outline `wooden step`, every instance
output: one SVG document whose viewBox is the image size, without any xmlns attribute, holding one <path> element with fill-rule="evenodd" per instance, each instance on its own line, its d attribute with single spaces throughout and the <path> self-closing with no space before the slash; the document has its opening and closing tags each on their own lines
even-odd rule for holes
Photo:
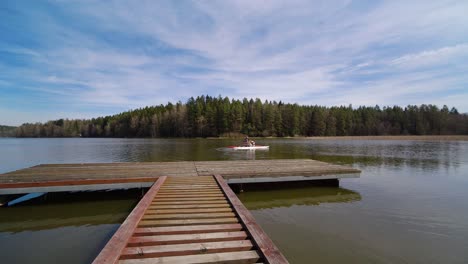
<svg viewBox="0 0 468 264">
<path fill-rule="evenodd" d="M 162 191 L 158 192 L 158 195 L 166 194 L 204 194 L 202 193 L 209 194 L 223 194 L 222 191 L 218 190 L 209 191 L 199 190 L 189 190 L 187 191 Z"/>
<path fill-rule="evenodd" d="M 166 220 L 173 219 L 195 219 L 216 218 L 230 218 L 235 217 L 235 214 L 231 212 L 218 213 L 214 213 L 210 212 L 212 213 L 194 213 L 186 214 L 182 213 L 166 214 L 154 214 L 149 215 L 147 214 L 141 219 L 146 220 L 157 220 L 168 219 Z"/>
<path fill-rule="evenodd" d="M 247 238 L 246 232 L 242 231 L 238 231 L 234 232 L 224 232 L 208 233 L 192 234 L 170 235 L 144 236 L 135 236 L 130 238 L 127 244 L 128 247 L 138 247 L 154 245 L 184 244 L 189 243 L 209 242 L 222 241 L 243 240 Z"/>
<path fill-rule="evenodd" d="M 219 197 L 224 198 L 224 195 L 221 193 L 216 193 L 212 194 L 208 193 L 192 194 L 179 194 L 173 193 L 175 194 L 158 194 L 156 197 L 156 199 L 163 198 L 188 198 L 207 197 Z"/>
<path fill-rule="evenodd" d="M 240 251 L 236 252 L 219 253 L 207 254 L 190 255 L 182 256 L 173 256 L 156 258 L 134 259 L 122 260 L 118 263 L 125 264 L 166 264 L 181 264 L 179 263 L 190 264 L 202 263 L 211 264 L 229 263 L 238 264 L 245 264 L 256 263 L 260 258 L 259 254 L 255 251 Z"/>
<path fill-rule="evenodd" d="M 239 220 L 236 218 L 217 218 L 215 219 L 194 219 L 172 220 L 144 220 L 140 221 L 139 226 L 140 227 L 148 227 L 167 226 L 188 225 L 192 225 L 213 224 L 222 224 L 235 223 L 239 223 Z"/>
<path fill-rule="evenodd" d="M 153 202 L 166 201 L 205 201 L 220 200 L 225 201 L 225 197 L 224 196 L 208 197 L 201 197 L 193 198 L 195 197 L 181 198 L 176 198 L 172 197 L 168 198 L 161 198 L 157 196 L 153 201 Z"/>
<path fill-rule="evenodd" d="M 237 240 L 233 241 L 211 242 L 167 245 L 132 247 L 125 248 L 120 257 L 120 259 L 133 259 L 140 258 L 161 257 L 174 256 L 193 255 L 228 252 L 239 251 L 244 251 L 251 250 L 253 247 L 252 242 L 248 240 Z"/>
<path fill-rule="evenodd" d="M 177 201 L 179 200 L 173 201 L 174 200 L 167 201 L 155 200 L 150 204 L 153 205 L 181 205 L 179 204 L 186 205 L 190 205 L 190 204 L 194 205 L 207 204 L 227 204 L 229 203 L 225 200 L 216 200 L 198 201 L 194 201 L 192 198 L 191 200 L 185 201 Z"/>
<path fill-rule="evenodd" d="M 178 213 L 185 214 L 189 214 L 194 213 L 192 214 L 203 213 L 215 213 L 228 212 L 232 212 L 232 210 L 229 206 L 224 208 L 211 208 L 191 209 L 162 209 L 154 210 L 150 209 L 145 212 L 145 215 L 164 214 L 173 214 Z"/>
<path fill-rule="evenodd" d="M 188 209 L 209 208 L 226 208 L 226 207 L 230 208 L 230 205 L 227 203 L 218 203 L 198 204 L 188 204 L 184 203 L 180 204 L 163 204 L 157 203 L 149 206 L 149 210 L 170 209 Z"/>
<path fill-rule="evenodd" d="M 153 227 L 145 227 L 147 228 L 140 227 L 135 229 L 134 236 L 149 235 L 158 235 L 181 234 L 187 234 L 204 233 L 223 232 L 242 231 L 242 226 L 237 223 L 235 224 L 222 224 L 202 225 L 180 226 L 175 226 Z"/>
</svg>

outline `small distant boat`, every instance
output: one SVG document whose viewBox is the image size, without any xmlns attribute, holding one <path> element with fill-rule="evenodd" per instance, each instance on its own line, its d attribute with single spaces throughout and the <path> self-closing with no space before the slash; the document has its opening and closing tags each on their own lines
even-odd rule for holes
<svg viewBox="0 0 468 264">
<path fill-rule="evenodd" d="M 269 149 L 269 146 L 256 145 L 254 146 L 229 146 L 228 148 L 236 150 L 265 150 Z"/>
</svg>

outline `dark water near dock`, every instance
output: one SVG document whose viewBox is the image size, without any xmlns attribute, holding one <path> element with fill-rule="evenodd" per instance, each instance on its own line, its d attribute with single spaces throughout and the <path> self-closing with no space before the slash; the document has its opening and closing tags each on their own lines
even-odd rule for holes
<svg viewBox="0 0 468 264">
<path fill-rule="evenodd" d="M 315 140 L 293 139 L 259 139 L 257 143 L 270 145 L 270 151 L 226 151 L 219 148 L 237 143 L 232 140 L 205 139 L 189 140 L 172 139 L 168 140 L 152 139 L 0 139 L 0 173 L 44 163 L 74 163 L 97 162 L 205 160 L 300 158 L 310 158 L 328 162 L 351 165 L 362 170 L 361 178 L 341 180 L 340 188 L 316 187 L 248 192 L 239 195 L 244 204 L 250 209 L 260 224 L 292 263 L 467 263 L 468 256 L 468 142 L 460 141 Z M 87 263 L 94 257 L 137 202 L 140 193 L 136 192 L 74 194 L 51 196 L 46 202 L 38 201 L 9 208 L 0 208 L 0 263 Z"/>
</svg>

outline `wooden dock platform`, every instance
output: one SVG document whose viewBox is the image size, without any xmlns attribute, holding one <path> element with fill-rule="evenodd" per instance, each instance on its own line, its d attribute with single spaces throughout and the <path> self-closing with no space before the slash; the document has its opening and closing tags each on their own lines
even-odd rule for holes
<svg viewBox="0 0 468 264">
<path fill-rule="evenodd" d="M 98 264 L 123 263 L 128 264 L 137 263 L 289 263 L 271 240 L 258 225 L 253 217 L 228 186 L 225 180 L 219 175 L 212 176 L 160 177 L 149 190 L 96 258 L 93 263 Z"/>
<path fill-rule="evenodd" d="M 226 161 L 196 161 L 162 162 L 107 163 L 61 164 L 46 164 L 11 172 L 0 174 L 0 194 L 14 194 L 40 192 L 80 191 L 94 190 L 149 187 L 161 176 L 177 177 L 222 175 L 229 184 L 236 183 L 315 180 L 336 179 L 348 177 L 357 177 L 360 171 L 351 167 L 338 165 L 307 159 L 279 159 L 277 160 L 248 160 Z"/>
</svg>

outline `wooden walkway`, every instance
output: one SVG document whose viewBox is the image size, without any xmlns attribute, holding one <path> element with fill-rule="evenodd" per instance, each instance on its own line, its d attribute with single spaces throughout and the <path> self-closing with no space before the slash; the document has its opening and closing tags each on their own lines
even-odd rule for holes
<svg viewBox="0 0 468 264">
<path fill-rule="evenodd" d="M 7 173 L 0 174 L 0 194 L 8 194 L 38 192 L 69 191 L 148 187 L 160 176 L 172 176 L 176 177 L 222 175 L 230 183 L 244 183 L 260 181 L 267 182 L 284 180 L 282 181 L 336 179 L 347 177 L 353 173 L 355 178 L 360 171 L 351 167 L 338 165 L 307 159 L 279 159 L 277 160 L 249 160 L 227 161 L 192 161 L 168 162 L 105 163 L 65 164 L 46 164 Z M 296 178 L 289 177 L 296 176 Z"/>
<path fill-rule="evenodd" d="M 285 258 L 255 221 L 250 212 L 246 209 L 221 176 L 169 177 L 162 176 L 153 185 L 110 240 L 93 263 L 97 264 L 112 263 L 262 263 L 288 263 Z"/>
</svg>

